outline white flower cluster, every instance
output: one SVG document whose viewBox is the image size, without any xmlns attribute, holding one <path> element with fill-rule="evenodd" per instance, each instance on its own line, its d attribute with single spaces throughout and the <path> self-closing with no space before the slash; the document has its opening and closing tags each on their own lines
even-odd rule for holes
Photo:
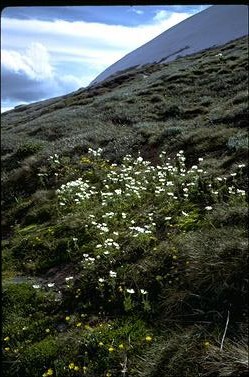
<svg viewBox="0 0 249 377">
<path fill-rule="evenodd" d="M 58 164 L 60 164 L 59 158 L 58 154 L 54 154 L 53 156 L 49 156 L 48 159 L 48 161 Z"/>
<path fill-rule="evenodd" d="M 73 181 L 71 181 L 66 184 L 61 185 L 60 189 L 57 189 L 56 192 L 60 201 L 61 206 L 65 205 L 69 202 L 75 202 L 76 204 L 80 204 L 81 202 L 89 199 L 94 195 L 98 194 L 96 190 L 95 186 L 91 186 L 88 181 L 83 182 L 82 178 L 78 178 L 77 180 Z"/>
<path fill-rule="evenodd" d="M 95 186 L 91 186 L 88 180 L 78 179 L 61 186 L 57 191 L 61 206 L 65 206 L 68 203 L 73 203 L 79 204 L 85 201 L 90 202 L 95 197 L 99 198 L 103 208 L 108 207 L 108 211 L 101 216 L 106 222 L 101 223 L 91 222 L 103 234 L 109 232 L 109 221 L 114 221 L 120 214 L 124 221 L 127 217 L 127 213 L 123 212 L 118 214 L 116 210 L 119 202 L 123 207 L 126 202 L 128 206 L 133 201 L 141 201 L 151 194 L 159 200 L 173 201 L 181 199 L 188 200 L 190 195 L 196 192 L 198 188 L 198 182 L 201 177 L 205 176 L 206 172 L 199 165 L 194 165 L 188 170 L 185 164 L 186 158 L 182 149 L 176 154 L 176 162 L 172 163 L 170 158 L 166 156 L 166 152 L 161 152 L 160 157 L 161 161 L 161 165 L 153 166 L 150 161 L 145 161 L 140 155 L 135 159 L 130 155 L 126 155 L 120 165 L 113 163 L 110 167 L 101 183 L 103 185 L 101 190 L 97 190 Z M 219 186 L 209 184 L 210 191 L 217 200 L 219 192 Z M 95 151 L 90 148 L 88 153 L 95 158 L 101 157 L 102 149 L 100 148 Z M 235 194 L 246 195 L 243 190 L 229 188 L 229 194 Z M 224 177 L 217 177 L 216 180 L 222 184 L 228 178 Z M 197 162 L 202 165 L 203 161 L 203 157 L 199 157 Z M 231 177 L 235 178 L 238 173 L 231 173 Z M 150 229 L 145 228 L 144 233 L 149 233 Z M 245 166 L 242 164 L 237 167 L 241 168 Z M 137 229 L 130 229 L 135 232 Z M 137 231 L 137 233 L 142 233 L 142 231 Z"/>
<path fill-rule="evenodd" d="M 94 157 L 101 157 L 101 156 L 103 149 L 101 148 L 97 148 L 99 149 L 95 150 L 91 148 L 88 149 L 88 154 Z"/>
<path fill-rule="evenodd" d="M 151 234 L 153 233 L 151 229 L 153 229 L 153 225 L 144 225 L 144 227 L 136 226 L 131 226 L 128 228 L 132 231 L 133 237 L 137 237 L 142 234 Z"/>
<path fill-rule="evenodd" d="M 96 245 L 96 249 L 103 250 L 103 254 L 107 255 L 110 254 L 110 250 L 117 249 L 115 250 L 119 250 L 120 249 L 120 245 L 115 241 L 111 238 L 107 238 L 104 242 L 103 244 L 98 244 Z"/>
<path fill-rule="evenodd" d="M 136 291 L 132 288 L 128 289 L 126 289 L 126 292 L 130 294 L 134 294 L 135 292 Z M 149 294 L 147 293 L 149 292 L 144 289 L 140 289 L 140 293 L 143 295 Z"/>
</svg>

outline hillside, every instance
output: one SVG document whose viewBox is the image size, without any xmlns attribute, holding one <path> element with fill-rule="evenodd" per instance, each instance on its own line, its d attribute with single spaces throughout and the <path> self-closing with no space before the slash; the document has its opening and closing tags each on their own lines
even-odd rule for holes
<svg viewBox="0 0 249 377">
<path fill-rule="evenodd" d="M 248 372 L 247 332 L 248 288 L 247 266 L 248 248 L 247 224 L 248 220 L 247 198 L 248 138 L 247 130 L 248 108 L 248 37 L 243 37 L 220 47 L 208 50 L 164 64 L 149 64 L 138 69 L 129 69 L 97 85 L 60 97 L 29 105 L 24 105 L 2 114 L 2 237 L 3 341 L 3 373 L 4 377 L 77 376 L 102 377 L 106 376 L 147 377 L 246 376 Z"/>
<path fill-rule="evenodd" d="M 228 42 L 242 37 L 248 34 L 248 7 L 245 5 L 235 5 L 214 5 L 188 18 L 172 27 L 138 48 L 132 51 L 110 66 L 96 77 L 91 84 L 97 84 L 122 70 L 129 69 L 132 67 L 138 67 L 145 64 L 158 63 L 167 63 L 181 57 L 191 55 L 209 48 L 220 46 Z"/>
</svg>

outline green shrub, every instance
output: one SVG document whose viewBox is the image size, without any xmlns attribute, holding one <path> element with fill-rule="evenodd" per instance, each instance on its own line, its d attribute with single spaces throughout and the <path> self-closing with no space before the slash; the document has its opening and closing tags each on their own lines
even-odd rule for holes
<svg viewBox="0 0 249 377">
<path fill-rule="evenodd" d="M 155 94 L 150 97 L 150 102 L 155 103 L 164 101 L 164 97 L 158 94 Z"/>
<path fill-rule="evenodd" d="M 236 135 L 232 136 L 228 139 L 227 146 L 229 149 L 233 151 L 234 150 L 239 151 L 244 150 L 248 151 L 248 145 L 249 147 L 248 140 L 248 134 L 242 132 L 238 132 Z"/>
<path fill-rule="evenodd" d="M 161 134 L 160 137 L 161 137 L 165 138 L 173 136 L 180 134 L 184 131 L 184 128 L 183 127 L 179 127 L 175 126 L 177 127 L 170 127 L 164 128 L 164 129 Z"/>
<path fill-rule="evenodd" d="M 17 150 L 15 154 L 15 156 L 17 159 L 21 159 L 21 160 L 31 155 L 35 154 L 42 149 L 42 144 L 35 143 L 29 142 L 20 146 Z"/>
<path fill-rule="evenodd" d="M 60 348 L 56 340 L 52 337 L 48 337 L 38 342 L 33 344 L 29 346 L 23 351 L 22 356 L 22 360 L 21 364 L 19 368 L 19 373 L 28 377 L 40 377 L 42 372 L 52 366 L 54 361 L 56 357 L 60 352 Z"/>
</svg>

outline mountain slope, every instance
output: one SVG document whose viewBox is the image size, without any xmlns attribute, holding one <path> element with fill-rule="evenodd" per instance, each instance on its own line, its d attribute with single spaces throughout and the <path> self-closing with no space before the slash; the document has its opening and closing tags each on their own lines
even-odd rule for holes
<svg viewBox="0 0 249 377">
<path fill-rule="evenodd" d="M 228 166 L 240 156 L 245 159 L 247 151 L 246 134 L 244 130 L 247 124 L 247 102 L 248 58 L 247 36 L 223 47 L 207 51 L 166 64 L 145 66 L 138 70 L 130 70 L 116 78 L 100 85 L 96 88 L 83 89 L 65 96 L 17 108 L 2 115 L 2 161 L 3 199 L 5 204 L 9 203 L 24 190 L 22 172 L 29 175 L 53 153 L 64 154 L 68 156 L 77 156 L 86 151 L 88 147 L 104 146 L 106 158 L 121 158 L 124 154 L 141 149 L 145 157 L 153 157 L 157 149 L 166 148 L 171 153 L 184 147 L 190 160 L 195 161 L 196 152 L 206 154 L 211 158 L 223 157 L 218 164 L 221 169 L 223 161 Z M 37 180 L 34 176 L 30 181 L 28 189 L 31 193 L 37 188 Z M 222 59 L 215 55 L 223 53 Z M 26 157 L 34 155 L 31 160 Z M 9 190 L 13 192 L 10 197 Z"/>
<path fill-rule="evenodd" d="M 119 72 L 130 68 L 152 63 L 169 62 L 178 58 L 198 52 L 205 49 L 221 45 L 235 39 L 239 38 L 248 34 L 248 7 L 244 5 L 215 5 L 185 20 L 161 34 L 152 40 L 128 54 L 117 62 L 113 64 L 94 79 L 91 85 L 97 84 L 102 81 Z"/>
<path fill-rule="evenodd" d="M 248 37 L 243 37 L 224 45 L 164 64 L 151 64 L 127 71 L 95 87 L 80 90 L 62 97 L 19 107 L 2 115 L 2 237 L 3 347 L 3 377 L 77 376 L 100 377 L 180 377 L 248 376 L 247 320 L 248 306 L 247 294 L 248 222 L 247 192 L 248 136 L 246 131 L 248 115 Z"/>
</svg>

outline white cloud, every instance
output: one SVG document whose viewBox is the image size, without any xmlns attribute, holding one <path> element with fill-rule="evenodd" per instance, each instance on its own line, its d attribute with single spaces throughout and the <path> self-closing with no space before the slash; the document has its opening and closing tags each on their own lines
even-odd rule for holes
<svg viewBox="0 0 249 377">
<path fill-rule="evenodd" d="M 169 12 L 165 10 L 161 10 L 154 12 L 156 13 L 154 17 L 153 16 L 153 20 L 158 21 L 164 20 L 164 19 L 169 17 L 171 12 Z"/>
<path fill-rule="evenodd" d="M 137 9 L 133 7 L 129 9 L 131 10 L 131 11 L 139 15 L 145 14 L 143 13 L 145 12 L 140 9 Z"/>
<path fill-rule="evenodd" d="M 16 73 L 19 72 L 23 72 L 28 76 L 33 79 L 37 79 L 52 78 L 53 74 L 49 56 L 48 52 L 45 46 L 40 43 L 32 43 L 31 46 L 26 49 L 23 54 L 19 52 L 12 50 L 7 50 L 3 49 L 1 52 L 2 57 L 1 60 L 2 67 L 3 67 Z"/>
<path fill-rule="evenodd" d="M 11 98 L 11 94 L 15 91 L 13 98 L 23 101 L 31 101 L 33 95 L 35 100 L 39 100 L 38 94 L 44 98 L 47 90 L 47 98 L 63 94 L 89 84 L 99 74 L 105 69 L 128 53 L 154 38 L 161 33 L 192 15 L 192 13 L 183 13 L 158 11 L 150 23 L 133 26 L 115 25 L 93 22 L 56 20 L 52 21 L 29 19 L 24 20 L 5 17 L 1 18 L 2 70 L 2 78 L 3 86 L 2 97 Z M 16 86 L 12 91 L 9 83 Z M 141 14 L 138 9 L 133 8 L 137 13 Z M 27 86 L 21 90 L 22 85 Z M 30 89 L 30 94 L 25 93 Z"/>
<path fill-rule="evenodd" d="M 13 109 L 13 106 L 9 106 L 7 107 L 1 106 L 1 113 L 3 113 L 12 109 Z"/>
<path fill-rule="evenodd" d="M 3 99 L 18 101 L 29 101 L 43 99 L 57 95 L 61 95 L 73 90 L 77 89 L 83 85 L 81 79 L 70 74 L 60 74 L 54 70 L 50 62 L 50 56 L 45 46 L 40 43 L 32 43 L 28 48 L 21 53 L 13 50 L 2 50 L 1 69 L 2 86 L 1 87 L 1 95 Z"/>
<path fill-rule="evenodd" d="M 188 13 L 181 13 L 173 12 L 166 15 L 161 13 L 160 20 L 153 19 L 151 24 L 144 24 L 136 26 L 110 25 L 101 23 L 78 21 L 72 22 L 61 20 L 50 21 L 34 20 L 22 20 L 3 17 L 2 20 L 2 47 L 9 50 L 10 49 L 16 50 L 16 46 L 22 51 L 34 42 L 42 45 L 51 54 L 51 62 L 53 66 L 62 62 L 82 62 L 82 66 L 88 63 L 94 71 L 92 78 L 113 63 L 120 59 L 125 55 L 135 49 L 152 39 L 164 31 L 192 15 Z M 43 56 L 45 62 L 45 50 Z"/>
</svg>

